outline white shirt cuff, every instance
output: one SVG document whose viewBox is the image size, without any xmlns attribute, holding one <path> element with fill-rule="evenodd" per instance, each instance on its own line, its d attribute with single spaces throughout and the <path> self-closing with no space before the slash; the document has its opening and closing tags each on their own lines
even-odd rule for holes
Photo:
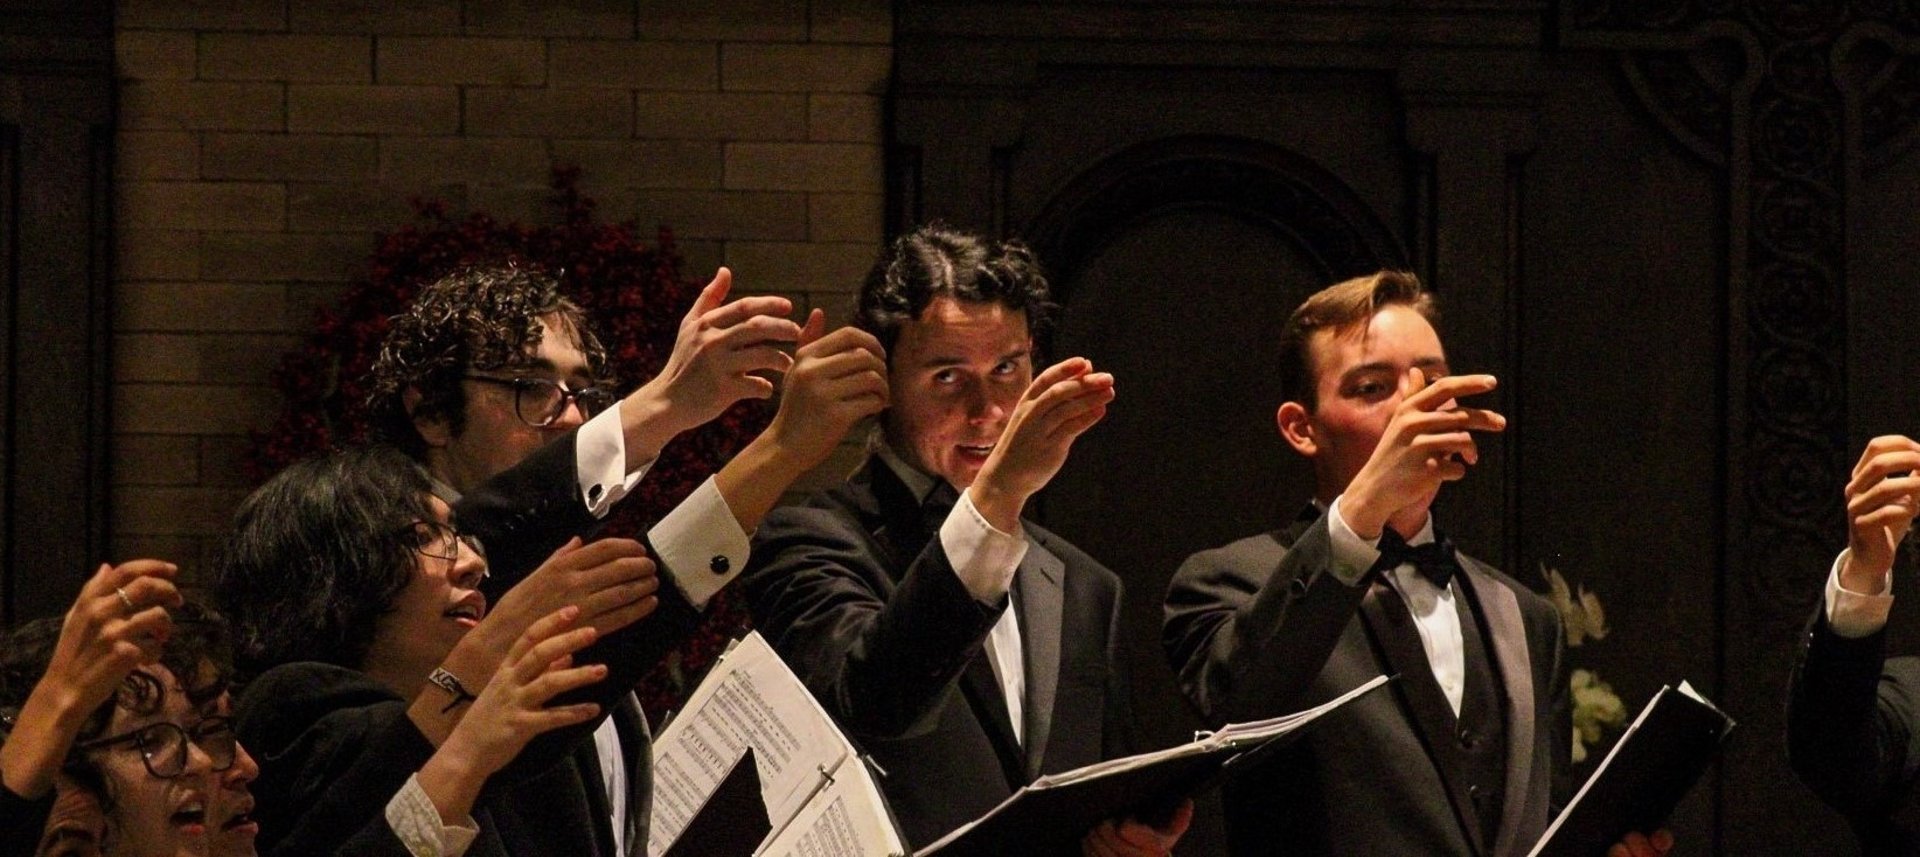
<svg viewBox="0 0 1920 857">
<path fill-rule="evenodd" d="M 626 473 L 626 454 L 619 408 L 614 406 L 581 426 L 576 435 L 576 470 L 582 498 L 589 512 L 597 518 L 605 516 L 617 502 L 631 492 L 651 466 L 651 461 L 637 468 L 631 473 Z"/>
<path fill-rule="evenodd" d="M 974 598 L 985 604 L 997 604 L 1009 590 L 1014 575 L 1029 548 L 1023 532 L 1007 533 L 1000 531 L 985 520 L 971 501 L 969 493 L 961 490 L 958 500 L 940 528 L 941 545 L 961 582 Z"/>
<path fill-rule="evenodd" d="M 1825 604 L 1827 623 L 1834 633 L 1844 638 L 1862 638 L 1885 628 L 1893 601 L 1891 590 L 1892 572 L 1890 568 L 1882 581 L 1879 594 L 1857 593 L 1842 587 L 1838 576 L 1841 565 L 1849 555 L 1844 549 L 1832 566 L 1825 591 Z"/>
<path fill-rule="evenodd" d="M 652 547 L 682 593 L 695 608 L 703 609 L 708 601 L 744 569 L 750 546 L 749 536 L 741 527 L 713 479 L 709 477 L 648 532 Z"/>
<path fill-rule="evenodd" d="M 465 818 L 462 824 L 449 826 L 442 823 L 439 812 L 420 785 L 416 774 L 409 779 L 387 804 L 385 814 L 388 825 L 413 857 L 459 857 L 465 853 L 478 835 L 478 827 L 471 817 Z"/>
<path fill-rule="evenodd" d="M 1327 513 L 1332 552 L 1331 573 L 1344 584 L 1354 587 L 1381 556 L 1378 547 L 1379 537 L 1369 540 L 1361 537 L 1353 531 L 1342 515 L 1340 509 L 1341 498 L 1337 497 L 1329 506 Z"/>
</svg>

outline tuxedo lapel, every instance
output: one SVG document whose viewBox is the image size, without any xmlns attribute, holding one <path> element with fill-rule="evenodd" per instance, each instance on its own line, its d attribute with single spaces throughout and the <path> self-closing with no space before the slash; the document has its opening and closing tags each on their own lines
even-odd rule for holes
<svg viewBox="0 0 1920 857">
<path fill-rule="evenodd" d="M 1024 659 L 1026 698 L 1023 703 L 1025 745 L 1024 750 L 1024 774 L 1028 781 L 1039 776 L 1048 742 L 1059 676 L 1064 608 L 1063 593 L 1064 564 L 1056 555 L 1034 541 L 1016 574 L 1014 584 Z"/>
<path fill-rule="evenodd" d="M 1453 759 L 1453 729 L 1457 719 L 1436 680 L 1412 616 L 1398 594 L 1383 580 L 1375 579 L 1361 602 L 1361 613 L 1371 637 L 1390 674 L 1399 676 L 1391 686 L 1424 746 L 1429 764 L 1433 765 L 1444 785 L 1457 824 L 1477 854 L 1486 854 L 1478 818 L 1459 771 L 1446 760 Z"/>
<path fill-rule="evenodd" d="M 873 455 L 864 471 L 855 477 L 855 483 L 866 480 L 874 504 L 873 508 L 861 511 L 878 519 L 872 529 L 875 540 L 889 556 L 890 561 L 883 565 L 895 584 L 933 535 L 923 524 L 920 507 L 921 499 L 917 498 L 881 458 Z"/>
<path fill-rule="evenodd" d="M 982 649 L 971 659 L 962 673 L 960 683 L 963 694 L 990 740 L 1011 790 L 1025 784 L 1022 775 L 1025 767 L 1008 712 L 1004 693 Z"/>
<path fill-rule="evenodd" d="M 1529 813 L 1529 807 L 1546 805 L 1549 777 L 1534 775 L 1545 770 L 1536 751 L 1535 689 L 1523 618 L 1513 592 L 1479 568 L 1475 561 L 1462 557 L 1465 577 L 1489 633 L 1490 647 L 1508 701 L 1507 710 L 1506 790 L 1499 831 L 1494 844 L 1494 854 L 1523 853 L 1544 830 L 1530 820 L 1541 813 Z"/>
</svg>

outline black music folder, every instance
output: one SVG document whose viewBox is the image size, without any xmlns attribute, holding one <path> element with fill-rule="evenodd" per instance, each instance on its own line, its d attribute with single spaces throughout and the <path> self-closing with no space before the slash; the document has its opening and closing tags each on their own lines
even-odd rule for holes
<svg viewBox="0 0 1920 857">
<path fill-rule="evenodd" d="M 1683 682 L 1678 689 L 1666 685 L 1651 700 L 1530 853 L 1528 857 L 1599 857 L 1630 832 L 1650 833 L 1664 825 L 1673 810 L 1717 757 L 1724 740 L 1736 723 Z"/>
<path fill-rule="evenodd" d="M 1020 790 L 985 815 L 916 852 L 916 857 L 997 857 L 1009 854 L 1044 854 L 1072 850 L 1089 829 L 1105 819 L 1129 816 L 1150 818 L 1163 815 L 1183 800 L 1217 783 L 1226 774 L 1265 755 L 1264 751 L 1284 742 L 1322 716 L 1387 683 L 1388 676 L 1380 676 L 1341 696 L 1309 710 L 1268 720 L 1228 726 L 1183 745 L 1156 752 L 1112 760 L 1058 774 L 1044 776 Z"/>
</svg>

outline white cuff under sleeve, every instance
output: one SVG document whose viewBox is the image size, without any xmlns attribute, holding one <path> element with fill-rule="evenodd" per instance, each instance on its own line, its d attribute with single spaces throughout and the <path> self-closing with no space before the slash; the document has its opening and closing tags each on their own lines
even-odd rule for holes
<svg viewBox="0 0 1920 857">
<path fill-rule="evenodd" d="M 970 594 L 985 605 L 998 604 L 1009 590 L 1014 575 L 1029 548 L 1023 532 L 1007 533 L 998 530 L 985 520 L 971 501 L 969 493 L 963 490 L 940 530 L 941 545 L 957 575 Z"/>
<path fill-rule="evenodd" d="M 749 549 L 749 535 L 744 532 L 713 479 L 709 478 L 649 531 L 649 539 L 667 574 L 671 575 L 681 592 L 695 608 L 703 609 L 708 601 L 744 569 Z"/>
<path fill-rule="evenodd" d="M 627 474 L 624 438 L 618 406 L 607 410 L 581 426 L 576 435 L 576 469 L 582 498 L 589 512 L 596 517 L 604 517 L 614 504 L 631 492 L 652 465 L 650 461 Z"/>
<path fill-rule="evenodd" d="M 1849 638 L 1861 638 L 1877 632 L 1886 626 L 1893 600 L 1891 592 L 1892 575 L 1891 568 L 1881 582 L 1878 594 L 1858 593 L 1841 587 L 1838 573 L 1849 552 L 1843 550 L 1832 566 L 1825 591 L 1825 606 L 1828 625 L 1839 636 Z"/>
<path fill-rule="evenodd" d="M 1357 585 L 1366 572 L 1379 560 L 1378 537 L 1371 540 L 1365 539 L 1354 532 L 1341 514 L 1340 505 L 1341 498 L 1337 497 L 1329 506 L 1327 513 L 1332 551 L 1331 573 L 1342 582 L 1349 586 Z"/>
<path fill-rule="evenodd" d="M 388 825 L 413 857 L 459 857 L 465 853 L 478 835 L 478 827 L 471 817 L 465 818 L 462 824 L 449 826 L 442 823 L 439 812 L 420 785 L 416 774 L 409 779 L 387 804 L 385 814 Z"/>
</svg>

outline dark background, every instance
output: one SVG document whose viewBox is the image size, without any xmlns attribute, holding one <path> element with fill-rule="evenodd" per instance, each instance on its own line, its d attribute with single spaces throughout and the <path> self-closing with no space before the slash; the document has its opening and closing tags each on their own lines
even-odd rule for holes
<svg viewBox="0 0 1920 857">
<path fill-rule="evenodd" d="M 1158 648 L 1159 596 L 1181 557 L 1282 522 L 1306 498 L 1311 479 L 1275 436 L 1274 334 L 1302 296 L 1337 279 L 1389 265 L 1415 270 L 1440 293 L 1452 366 L 1501 376 L 1492 405 L 1513 421 L 1469 478 L 1444 493 L 1440 514 L 1462 547 L 1544 590 L 1543 565 L 1596 592 L 1606 606 L 1613 634 L 1573 652 L 1636 709 L 1662 684 L 1690 680 L 1741 722 L 1723 760 L 1673 819 L 1683 854 L 1851 854 L 1843 826 L 1791 777 L 1783 760 L 1784 683 L 1793 645 L 1843 537 L 1839 487 L 1867 438 L 1916 427 L 1920 159 L 1910 153 L 1920 119 L 1920 10 L 1904 0 L 1623 2 L 895 2 L 894 81 L 887 100 L 888 228 L 932 219 L 1030 239 L 1053 268 L 1066 313 L 1052 353 L 1085 355 L 1123 378 L 1111 418 L 1083 441 L 1038 514 L 1126 578 L 1138 708 L 1154 741 L 1179 741 L 1193 725 Z M 104 554 L 107 509 L 108 255 L 113 31 L 108 3 L 6 3 L 0 21 L 0 389 L 5 613 L 34 616 L 65 602 L 70 581 L 22 573 L 27 564 L 81 569 Z M 1910 575 L 1900 576 L 1896 628 L 1916 629 Z M 1182 853 L 1210 854 L 1218 832 L 1203 823 Z"/>
</svg>

